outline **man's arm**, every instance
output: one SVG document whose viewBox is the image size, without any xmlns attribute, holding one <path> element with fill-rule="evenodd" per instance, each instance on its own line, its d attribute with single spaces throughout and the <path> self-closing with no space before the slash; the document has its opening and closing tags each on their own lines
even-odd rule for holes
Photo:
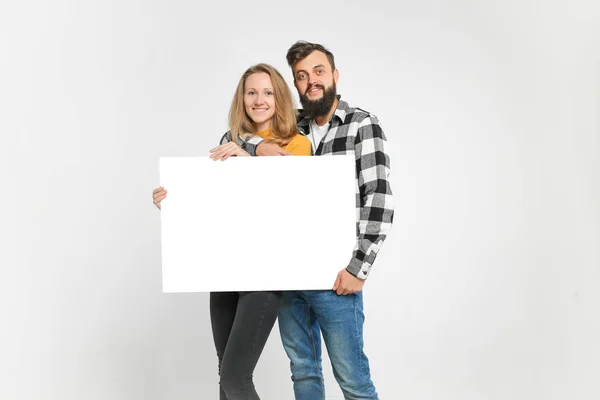
<svg viewBox="0 0 600 400">
<path fill-rule="evenodd" d="M 259 144 L 263 143 L 264 140 L 259 136 L 258 135 L 254 135 L 248 139 L 244 141 L 244 143 L 242 147 L 252 156 L 257 156 L 257 155 L 256 151 Z"/>
<path fill-rule="evenodd" d="M 226 132 L 222 137 L 219 143 L 221 145 L 225 144 L 231 141 L 231 140 L 229 136 L 229 132 Z"/>
<path fill-rule="evenodd" d="M 241 143 L 238 143 L 242 149 L 243 149 L 252 156 L 256 156 L 256 147 L 264 141 L 261 137 L 257 135 L 252 135 L 249 139 L 245 140 L 240 139 Z M 230 132 L 228 130 L 222 137 L 219 144 L 222 145 L 231 142 Z"/>
<path fill-rule="evenodd" d="M 275 156 L 290 155 L 290 153 L 284 150 L 276 144 L 272 143 L 266 143 L 259 135 L 254 135 L 248 139 L 244 141 L 241 147 L 248 153 L 252 156 Z M 226 133 L 221 140 L 221 144 L 227 143 L 229 140 Z"/>
<path fill-rule="evenodd" d="M 382 244 L 391 229 L 393 219 L 394 207 L 391 187 L 389 182 L 390 164 L 389 156 L 387 152 L 387 141 L 382 129 L 376 117 L 371 115 L 360 124 L 355 140 L 355 152 L 360 202 L 360 214 L 358 226 L 358 236 L 352 257 L 346 270 L 359 279 L 366 279 L 373 263 Z"/>
</svg>

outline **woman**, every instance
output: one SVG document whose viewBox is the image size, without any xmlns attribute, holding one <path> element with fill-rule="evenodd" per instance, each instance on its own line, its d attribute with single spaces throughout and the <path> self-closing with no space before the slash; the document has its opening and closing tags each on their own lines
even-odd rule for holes
<svg viewBox="0 0 600 400">
<path fill-rule="evenodd" d="M 259 399 L 252 380 L 253 372 L 277 317 L 283 293 L 279 291 L 261 291 L 257 292 L 210 292 L 210 311 L 213 335 L 219 363 L 220 385 L 220 400 Z M 232 156 L 246 156 L 250 155 L 242 148 L 245 141 L 254 135 L 258 135 L 267 141 L 275 143 L 293 155 L 311 155 L 311 144 L 305 136 L 298 134 L 292 96 L 286 82 L 276 69 L 266 64 L 258 64 L 246 70 L 239 82 L 229 111 L 229 123 L 230 129 L 221 140 L 221 145 L 211 150 L 211 159 L 224 160 Z M 153 191 L 153 202 L 160 210 L 160 203 L 167 197 L 167 192 L 162 186 Z"/>
</svg>

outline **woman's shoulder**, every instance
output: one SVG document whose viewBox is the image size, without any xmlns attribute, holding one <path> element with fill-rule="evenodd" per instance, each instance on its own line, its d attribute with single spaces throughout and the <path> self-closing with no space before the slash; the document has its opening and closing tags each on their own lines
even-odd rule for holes
<svg viewBox="0 0 600 400">
<path fill-rule="evenodd" d="M 311 149 L 312 149 L 310 141 L 307 137 L 297 132 L 292 138 L 286 147 L 289 151 L 296 155 L 311 155 Z"/>
<path fill-rule="evenodd" d="M 294 136 L 292 137 L 291 141 L 301 142 L 305 142 L 310 143 L 309 139 L 304 135 L 299 132 L 296 132 Z"/>
</svg>

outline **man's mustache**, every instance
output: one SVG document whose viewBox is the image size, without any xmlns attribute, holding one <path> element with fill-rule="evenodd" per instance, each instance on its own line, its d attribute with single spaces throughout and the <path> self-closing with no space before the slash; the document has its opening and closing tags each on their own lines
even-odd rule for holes
<svg viewBox="0 0 600 400">
<path fill-rule="evenodd" d="M 305 91 L 304 95 L 307 95 L 309 91 L 315 87 L 319 88 L 323 91 L 325 91 L 325 89 L 323 85 L 319 84 L 309 84 L 309 85 Z"/>
</svg>

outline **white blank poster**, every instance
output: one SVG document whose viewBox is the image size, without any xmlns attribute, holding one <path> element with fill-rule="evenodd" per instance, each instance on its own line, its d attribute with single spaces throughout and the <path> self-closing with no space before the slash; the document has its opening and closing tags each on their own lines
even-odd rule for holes
<svg viewBox="0 0 600 400">
<path fill-rule="evenodd" d="M 350 155 L 323 157 L 234 157 L 224 161 L 214 161 L 207 157 L 164 157 L 160 159 L 160 183 L 169 193 L 162 203 L 161 222 L 163 292 L 187 292 L 316 289 L 331 289 L 338 272 L 348 265 L 356 240 L 355 176 L 354 157 Z"/>
</svg>

